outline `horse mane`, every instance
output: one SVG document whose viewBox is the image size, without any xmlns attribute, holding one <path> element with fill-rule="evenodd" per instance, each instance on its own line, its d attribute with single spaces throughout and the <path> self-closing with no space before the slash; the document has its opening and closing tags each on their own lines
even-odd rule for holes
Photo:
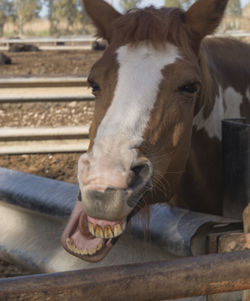
<svg viewBox="0 0 250 301">
<path fill-rule="evenodd" d="M 165 8 L 157 9 L 152 6 L 142 9 L 135 9 L 128 11 L 128 13 L 115 20 L 113 24 L 113 33 L 112 38 L 117 41 L 123 44 L 129 44 L 135 45 L 141 42 L 151 43 L 154 47 L 158 48 L 165 45 L 167 41 L 174 43 L 176 46 L 180 46 L 186 50 L 190 50 L 190 37 L 191 33 L 188 27 L 185 23 L 185 11 L 178 8 Z"/>
</svg>

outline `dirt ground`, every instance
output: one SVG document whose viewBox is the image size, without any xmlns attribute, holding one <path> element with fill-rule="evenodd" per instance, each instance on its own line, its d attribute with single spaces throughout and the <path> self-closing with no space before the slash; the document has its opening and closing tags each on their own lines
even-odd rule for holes
<svg viewBox="0 0 250 301">
<path fill-rule="evenodd" d="M 0 261 L 0 279 L 3 278 L 14 277 L 28 275 L 30 274 L 30 272 L 23 269 L 14 265 L 1 260 Z"/>
<path fill-rule="evenodd" d="M 44 51 L 36 52 L 16 53 L 2 52 L 10 57 L 12 61 L 12 65 L 0 65 L 0 77 L 26 76 L 24 77 L 33 76 L 86 76 L 89 72 L 94 62 L 96 62 L 103 52 L 93 51 Z"/>
<path fill-rule="evenodd" d="M 6 53 L 12 60 L 12 65 L 0 66 L 0 77 L 20 77 L 41 76 L 45 77 L 62 76 L 87 76 L 93 64 L 102 54 L 102 52 L 84 51 L 40 51 L 42 52 L 24 53 Z M 37 103 L 15 104 L 0 104 L 0 127 L 20 127 L 31 126 L 35 127 L 58 126 L 76 126 L 90 124 L 93 113 L 94 106 L 93 102 L 73 102 L 63 103 Z M 59 180 L 76 183 L 76 173 L 77 163 L 80 153 L 64 154 L 65 154 L 5 155 L 0 155 L 0 166 L 3 167 L 13 169 Z M 30 272 L 21 269 L 11 264 L 0 260 L 0 278 L 11 277 L 21 275 L 25 275 Z"/>
</svg>

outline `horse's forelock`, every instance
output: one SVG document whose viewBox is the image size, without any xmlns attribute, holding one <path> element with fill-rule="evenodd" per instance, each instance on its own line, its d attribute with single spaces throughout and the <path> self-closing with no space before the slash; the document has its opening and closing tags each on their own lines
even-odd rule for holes
<svg viewBox="0 0 250 301">
<path fill-rule="evenodd" d="M 192 34 L 185 22 L 185 11 L 178 8 L 165 8 L 157 9 L 151 6 L 144 9 L 139 9 L 131 11 L 117 19 L 113 24 L 113 40 L 120 42 L 122 44 L 132 44 L 136 45 L 141 42 L 147 42 L 153 45 L 155 48 L 164 47 L 166 42 L 170 42 L 181 48 L 186 52 L 190 52 L 191 50 L 190 38 Z"/>
</svg>

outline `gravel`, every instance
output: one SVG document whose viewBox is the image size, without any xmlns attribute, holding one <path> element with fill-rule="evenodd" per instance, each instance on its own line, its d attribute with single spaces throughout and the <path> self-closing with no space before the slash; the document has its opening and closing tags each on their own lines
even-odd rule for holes
<svg viewBox="0 0 250 301">
<path fill-rule="evenodd" d="M 45 102 L 23 103 L 0 103 L 0 127 L 49 127 L 70 126 L 74 126 L 89 125 L 92 119 L 94 110 L 94 102 L 81 102 L 73 101 L 71 102 Z"/>
</svg>

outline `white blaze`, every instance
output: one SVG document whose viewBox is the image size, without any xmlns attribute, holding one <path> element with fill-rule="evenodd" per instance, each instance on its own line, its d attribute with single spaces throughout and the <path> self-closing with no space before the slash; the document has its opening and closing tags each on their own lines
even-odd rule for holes
<svg viewBox="0 0 250 301">
<path fill-rule="evenodd" d="M 143 44 L 136 47 L 132 47 L 128 45 L 120 47 L 117 51 L 117 58 L 119 65 L 117 86 L 114 93 L 114 97 L 110 106 L 98 129 L 96 138 L 94 144 L 93 151 L 94 157 L 102 157 L 104 153 L 111 156 L 119 156 L 126 157 L 129 165 L 135 158 L 131 148 L 135 147 L 140 145 L 143 139 L 144 132 L 150 117 L 150 113 L 153 108 L 156 101 L 160 83 L 163 78 L 162 70 L 166 66 L 173 63 L 180 57 L 177 47 L 167 42 L 165 49 L 157 50 L 152 46 Z"/>
</svg>

